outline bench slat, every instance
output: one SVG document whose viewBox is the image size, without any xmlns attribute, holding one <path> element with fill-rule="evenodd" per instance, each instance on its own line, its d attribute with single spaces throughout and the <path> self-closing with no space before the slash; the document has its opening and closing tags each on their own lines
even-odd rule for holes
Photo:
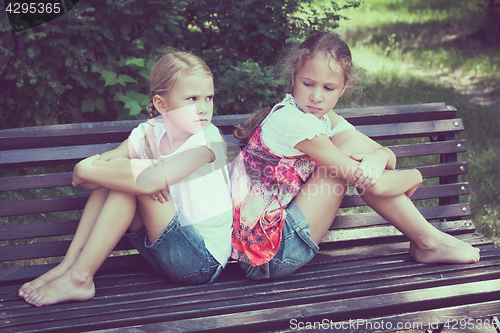
<svg viewBox="0 0 500 333">
<path fill-rule="evenodd" d="M 22 167 L 46 165 L 74 164 L 82 159 L 96 154 L 100 154 L 113 149 L 119 146 L 119 143 L 108 143 L 110 144 L 86 145 L 66 147 L 43 148 L 19 150 L 0 151 L 0 156 L 1 166 L 5 168 Z"/>
<path fill-rule="evenodd" d="M 72 172 L 63 172 L 65 173 L 43 174 L 33 175 L 19 176 L 3 177 L 0 183 L 0 191 L 11 191 L 48 188 L 68 186 L 72 186 Z"/>
<path fill-rule="evenodd" d="M 388 222 L 375 212 L 371 212 L 367 213 L 359 213 L 347 215 L 340 215 L 336 216 L 330 228 L 331 230 L 335 230 L 349 228 L 355 228 L 382 225 L 386 225 Z M 443 206 L 438 206 L 422 207 L 418 208 L 419 212 L 428 220 L 435 220 L 442 219 L 455 220 L 466 217 L 470 215 L 470 207 L 468 203 L 461 203 L 459 204 L 455 204 Z M 464 220 L 459 220 L 465 224 L 470 223 L 470 221 Z"/>
<path fill-rule="evenodd" d="M 64 146 L 69 145 L 78 145 L 82 142 L 89 144 L 97 144 L 105 142 L 120 142 L 126 139 L 131 130 L 140 124 L 144 120 L 128 120 L 126 121 L 119 121 L 92 123 L 66 124 L 0 130 L 0 150 L 6 150 Z M 456 109 L 443 103 L 430 103 L 423 104 L 345 109 L 335 110 L 354 125 L 362 125 L 414 121 L 423 121 L 456 118 Z M 213 116 L 213 124 L 222 128 L 227 127 L 232 129 L 224 134 L 231 134 L 233 125 L 242 123 L 250 116 L 248 114 L 225 116 Z"/>
<path fill-rule="evenodd" d="M 34 259 L 55 257 L 64 256 L 69 246 L 71 241 L 54 241 L 50 242 L 18 245 L 7 246 L 3 246 L 0 255 L 0 261 L 10 261 L 17 260 Z M 122 238 L 115 247 L 114 251 L 128 250 L 133 248 L 127 238 Z"/>
<path fill-rule="evenodd" d="M 47 222 L 23 225 L 0 226 L 0 241 L 26 239 L 40 237 L 49 237 L 74 234 L 78 224 L 78 220 L 72 220 L 70 221 Z M 465 195 L 469 194 L 469 185 L 466 183 L 459 183 L 455 184 L 437 185 L 418 188 L 411 200 L 417 200 L 433 198 L 438 198 L 459 195 Z M 358 194 L 349 194 L 344 197 L 341 208 L 355 207 L 367 205 Z"/>
<path fill-rule="evenodd" d="M 468 183 L 457 183 L 455 184 L 435 185 L 427 186 L 423 186 L 417 189 L 411 198 L 412 201 L 445 197 L 461 195 L 469 195 L 469 187 Z M 365 206 L 366 204 L 361 197 L 357 194 L 346 194 L 341 204 L 340 208 L 348 208 L 352 207 Z"/>
<path fill-rule="evenodd" d="M 279 281 L 271 281 L 265 285 L 258 283 L 249 283 L 243 278 L 226 283 L 187 287 L 178 285 L 158 284 L 143 289 L 145 283 L 138 280 L 136 288 L 129 285 L 117 286 L 114 278 L 110 281 L 116 291 L 112 295 L 102 291 L 103 281 L 96 280 L 97 296 L 83 307 L 78 304 L 64 304 L 40 309 L 34 314 L 26 306 L 10 312 L 11 325 L 21 331 L 23 323 L 41 325 L 48 320 L 44 312 L 50 312 L 51 325 L 59 328 L 65 318 L 69 319 L 68 325 L 92 325 L 91 320 L 97 320 L 99 326 L 106 322 L 110 323 L 116 320 L 133 320 L 127 324 L 136 324 L 142 319 L 147 323 L 191 316 L 195 318 L 209 315 L 200 295 L 205 295 L 209 303 L 223 301 L 218 308 L 230 313 L 255 308 L 259 303 L 266 307 L 274 307 L 278 303 L 266 301 L 268 294 L 279 296 L 280 302 L 284 297 L 289 305 L 310 304 L 318 300 L 343 299 L 350 294 L 349 298 L 355 297 L 355 293 L 365 292 L 382 296 L 388 292 L 422 287 L 425 280 L 427 288 L 438 286 L 442 283 L 463 283 L 465 278 L 476 282 L 477 277 L 488 272 L 486 261 L 481 262 L 481 267 L 454 265 L 437 265 L 429 267 L 421 264 L 401 261 L 400 256 L 391 256 L 393 260 L 384 262 L 379 258 L 346 264 L 332 263 L 331 270 L 310 274 L 304 269 L 288 279 Z M 496 265 L 493 261 L 489 266 L 498 272 L 500 263 L 497 256 Z M 383 286 L 384 290 L 375 287 L 367 283 L 375 283 Z M 346 275 L 346 269 L 353 270 L 353 274 Z M 192 307 L 197 307 L 188 312 L 183 311 Z M 364 287 L 356 286 L 360 283 L 365 283 Z M 138 301 L 143 312 L 137 308 Z M 254 301 L 255 297 L 259 297 L 259 302 Z M 240 306 L 235 306 L 235 301 L 239 302 Z M 298 298 L 297 293 L 305 296 Z M 228 271 L 224 271 L 221 280 Z M 388 278 L 393 281 L 387 283 Z M 135 276 L 134 280 L 141 279 Z"/>
<path fill-rule="evenodd" d="M 394 146 L 385 146 L 390 149 L 395 153 L 396 157 L 401 158 L 421 156 L 444 154 L 453 153 L 462 153 L 467 151 L 467 147 L 466 140 L 450 140 L 448 141 L 430 142 L 415 144 L 410 144 Z"/>
<path fill-rule="evenodd" d="M 53 237 L 58 236 L 71 235 L 75 233 L 79 222 L 79 220 L 71 220 L 67 221 L 46 222 L 27 224 L 20 225 L 0 226 L 0 241 L 17 240 L 44 237 Z"/>
<path fill-rule="evenodd" d="M 90 194 L 79 195 L 36 199 L 31 199 L 11 201 L 0 202 L 0 217 L 14 216 L 19 215 L 56 212 L 62 211 L 79 210 L 84 208 Z M 466 194 L 468 187 L 460 182 L 460 186 L 452 184 L 448 185 L 437 185 L 419 188 L 412 197 L 413 200 L 418 200 Z M 460 172 L 459 166 L 463 166 L 463 162 L 454 162 L 447 165 L 439 165 L 433 166 L 417 167 L 421 172 L 424 178 L 444 176 L 457 174 L 457 168 L 460 173 L 466 173 L 466 169 Z M 364 203 L 352 195 L 345 196 L 341 208 L 364 205 Z M 461 190 L 462 186 L 466 186 L 464 190 Z"/>
<path fill-rule="evenodd" d="M 0 202 L 0 217 L 53 212 L 75 210 L 83 209 L 90 194 L 79 195 L 59 197 Z M 418 188 L 411 200 L 418 200 L 468 194 L 468 186 L 464 183 L 457 184 L 435 185 Z M 454 162 L 446 165 L 442 164 L 433 166 L 417 167 L 421 172 L 424 178 L 437 177 L 457 174 L 457 170 L 461 173 L 466 173 L 466 169 L 460 171 L 460 166 L 465 166 L 464 162 Z M 342 208 L 365 205 L 363 200 L 354 195 L 346 195 L 341 205 Z"/>
<path fill-rule="evenodd" d="M 50 198 L 24 200 L 0 202 L 0 217 L 14 216 L 18 215 L 54 212 L 76 210 L 83 209 L 88 199 L 89 195 L 73 195 L 75 196 L 70 196 Z"/>
<path fill-rule="evenodd" d="M 40 314 L 10 319 L 8 332 L 15 328 L 19 331 L 28 330 L 33 327 L 43 328 L 48 326 L 63 330 L 76 325 L 89 329 L 113 327 L 113 322 L 119 320 L 134 327 L 131 332 L 137 329 L 136 325 L 141 324 L 141 331 L 168 332 L 200 331 L 213 330 L 219 332 L 223 329 L 241 329 L 252 331 L 273 330 L 290 327 L 290 318 L 301 318 L 305 313 L 310 320 L 327 317 L 335 321 L 348 320 L 367 313 L 372 317 L 388 314 L 380 312 L 380 308 L 397 314 L 402 311 L 428 310 L 430 305 L 437 302 L 452 304 L 472 299 L 480 292 L 489 296 L 488 302 L 497 301 L 494 297 L 499 294 L 500 280 L 492 278 L 491 283 L 481 282 L 472 282 L 439 286 L 424 286 L 415 290 L 391 291 L 391 286 L 387 287 L 387 282 L 379 279 L 370 285 L 366 284 L 363 290 L 369 296 L 357 296 L 348 292 L 343 294 L 340 288 L 324 286 L 316 280 L 316 291 L 312 297 L 308 295 L 307 289 L 301 287 L 298 281 L 287 281 L 289 285 L 288 290 L 283 290 L 284 285 L 273 293 L 261 292 L 253 297 L 247 297 L 247 293 L 252 294 L 249 287 L 243 294 L 240 290 L 234 290 L 231 294 L 237 299 L 231 300 L 207 298 L 200 300 L 199 294 L 185 298 L 185 304 L 178 304 L 183 299 L 169 298 L 167 292 L 157 291 L 157 295 L 164 298 L 148 299 L 148 294 L 138 295 L 135 302 L 130 300 L 122 299 L 120 303 L 113 303 L 105 307 L 102 301 L 101 310 L 96 312 L 99 301 L 91 301 L 88 308 L 80 309 L 77 313 L 69 311 L 50 313 L 53 320 L 49 322 Z M 220 304 L 213 310 L 205 306 L 205 302 Z M 141 310 L 136 310 L 138 301 L 142 301 Z M 107 330 L 106 332 L 123 332 L 122 328 L 115 330 Z M 85 317 L 90 315 L 95 324 Z M 68 320 L 63 320 L 64 315 L 69 316 Z M 241 327 L 243 317 L 245 326 Z M 204 288 L 198 288 L 201 294 Z M 440 280 L 437 273 L 435 279 Z M 225 291 L 219 297 L 229 292 Z M 349 276 L 342 279 L 348 280 Z M 208 323 L 202 324 L 207 319 Z"/>
<path fill-rule="evenodd" d="M 58 147 L 16 150 L 0 151 L 0 161 L 4 167 L 13 167 L 24 166 L 39 165 L 42 163 L 35 161 L 50 161 L 49 164 L 67 164 L 74 163 L 83 158 L 104 152 L 115 148 L 120 144 L 116 143 L 83 146 Z M 358 126 L 358 130 L 368 136 L 376 140 L 380 139 L 421 137 L 424 136 L 440 136 L 460 133 L 464 129 L 463 124 L 461 119 L 452 119 L 448 120 L 438 120 L 426 122 L 371 125 Z"/>
<path fill-rule="evenodd" d="M 46 188 L 62 186 L 71 186 L 71 172 L 66 172 L 68 173 L 37 175 L 20 176 L 4 177 L 0 182 L 0 191 L 29 189 L 38 188 Z M 395 154 L 399 158 L 443 154 L 454 153 L 458 153 L 467 151 L 466 140 L 449 140 L 451 141 L 434 142 L 411 144 L 392 146 L 388 146 Z M 88 154 L 101 153 L 104 148 L 98 146 L 94 146 L 86 148 L 81 147 L 83 154 Z M 36 160 L 35 155 L 30 158 L 26 158 L 22 161 L 14 161 L 14 163 L 28 163 Z M 60 155 L 60 151 L 54 151 L 55 157 Z M 74 155 L 72 159 L 76 159 Z"/>
<path fill-rule="evenodd" d="M 375 140 L 395 139 L 432 136 L 441 136 L 457 134 L 464 130 L 462 119 L 450 119 L 448 120 L 439 120 L 424 122 L 415 122 L 390 124 L 368 125 L 357 126 L 356 129 Z"/>
<path fill-rule="evenodd" d="M 321 244 L 326 243 L 333 242 L 342 247 L 350 246 L 352 245 L 337 244 L 341 242 L 348 242 L 353 241 L 361 243 L 365 245 L 379 243 L 381 238 L 389 242 L 390 238 L 398 239 L 405 236 L 392 225 L 384 225 L 382 226 L 369 227 L 359 228 L 361 229 L 354 228 L 335 230 L 329 230 L 322 240 Z M 460 220 L 456 221 L 432 223 L 436 228 L 444 232 L 455 234 L 457 234 L 474 231 L 475 229 L 471 221 Z"/>
</svg>

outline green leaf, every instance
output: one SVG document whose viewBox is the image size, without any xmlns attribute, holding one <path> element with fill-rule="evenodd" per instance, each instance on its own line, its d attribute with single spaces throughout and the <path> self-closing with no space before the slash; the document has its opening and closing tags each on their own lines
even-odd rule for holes
<svg viewBox="0 0 500 333">
<path fill-rule="evenodd" d="M 125 107 L 126 108 L 130 109 L 129 114 L 134 116 L 135 115 L 139 114 L 142 110 L 142 109 L 138 102 L 134 100 L 130 100 L 126 102 Z"/>
<path fill-rule="evenodd" d="M 100 97 L 98 98 L 94 101 L 95 107 L 101 111 L 105 111 L 105 100 L 102 98 Z"/>
<path fill-rule="evenodd" d="M 131 58 L 133 59 L 128 59 L 125 64 L 128 65 L 133 65 L 141 67 L 144 67 L 145 65 L 145 59 L 141 58 Z"/>
<path fill-rule="evenodd" d="M 137 81 L 131 77 L 127 75 L 119 75 L 117 79 L 116 80 L 117 83 L 124 85 L 128 82 L 132 82 L 136 83 Z"/>
<path fill-rule="evenodd" d="M 94 101 L 89 99 L 86 99 L 81 102 L 81 112 L 92 112 L 95 110 L 95 106 Z"/>
<path fill-rule="evenodd" d="M 105 86 L 112 85 L 116 84 L 117 83 L 116 76 L 117 78 L 117 74 L 114 72 L 104 70 L 100 73 L 102 78 L 105 80 Z"/>
</svg>

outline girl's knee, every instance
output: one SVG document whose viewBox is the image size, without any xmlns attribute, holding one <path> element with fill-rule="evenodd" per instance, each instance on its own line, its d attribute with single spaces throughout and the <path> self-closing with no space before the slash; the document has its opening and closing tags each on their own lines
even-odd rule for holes
<svg viewBox="0 0 500 333">
<path fill-rule="evenodd" d="M 387 192 L 387 191 L 381 183 L 380 185 L 380 179 L 378 183 L 373 186 L 369 187 L 356 187 L 357 190 L 360 195 L 364 195 L 367 194 L 372 196 L 373 197 L 382 197 L 386 196 Z"/>
</svg>

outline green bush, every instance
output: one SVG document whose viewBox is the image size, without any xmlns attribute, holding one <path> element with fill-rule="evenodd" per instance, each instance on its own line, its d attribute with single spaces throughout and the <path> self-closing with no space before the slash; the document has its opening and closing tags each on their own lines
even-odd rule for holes
<svg viewBox="0 0 500 333">
<path fill-rule="evenodd" d="M 79 3 L 66 14 L 48 23 L 16 34 L 12 33 L 7 20 L 0 21 L 0 101 L 4 118 L 0 128 L 59 123 L 141 118 L 145 117 L 145 107 L 149 104 L 148 91 L 149 71 L 155 60 L 169 47 L 190 51 L 204 59 L 214 72 L 217 93 L 216 112 L 222 114 L 250 112 L 273 100 L 279 85 L 269 68 L 276 60 L 281 51 L 314 29 L 334 29 L 340 17 L 337 13 L 339 9 L 358 5 L 358 1 L 350 1 L 341 8 L 334 3 L 325 8 L 314 5 L 311 0 L 273 0 L 269 1 L 247 0 L 189 0 L 185 1 L 163 0 L 89 0 Z"/>
</svg>

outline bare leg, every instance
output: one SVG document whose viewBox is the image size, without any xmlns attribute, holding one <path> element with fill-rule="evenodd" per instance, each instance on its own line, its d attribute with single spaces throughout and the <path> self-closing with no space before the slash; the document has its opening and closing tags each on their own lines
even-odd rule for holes
<svg viewBox="0 0 500 333">
<path fill-rule="evenodd" d="M 109 192 L 109 189 L 101 188 L 100 189 L 94 190 L 86 204 L 75 235 L 66 254 L 61 263 L 46 273 L 32 281 L 25 283 L 19 290 L 19 297 L 25 297 L 35 290 L 39 288 L 54 279 L 59 277 L 69 270 L 85 245 L 105 202 Z"/>
<path fill-rule="evenodd" d="M 347 183 L 342 179 L 337 177 L 335 178 L 327 176 L 328 174 L 325 167 L 318 167 L 313 174 L 308 180 L 299 193 L 293 200 L 295 204 L 299 207 L 309 223 L 311 232 L 311 237 L 318 245 L 328 230 L 336 215 L 347 189 Z"/>
<path fill-rule="evenodd" d="M 448 234 L 441 232 L 429 223 L 424 218 L 406 195 L 402 195 L 394 197 L 386 198 L 375 197 L 365 193 L 362 197 L 368 205 L 410 239 L 411 244 L 410 249 L 410 253 L 416 261 L 424 263 L 473 263 L 479 261 L 479 249 L 474 248 L 470 244 L 463 242 Z"/>
<path fill-rule="evenodd" d="M 25 297 L 27 303 L 37 306 L 41 306 L 59 303 L 71 300 L 77 300 L 79 301 L 88 300 L 94 297 L 95 289 L 93 281 L 93 277 L 95 273 L 121 238 L 129 226 L 135 214 L 136 206 L 136 199 L 135 195 L 116 191 L 110 191 L 84 246 L 74 262 L 69 269 L 61 276 L 52 280 L 41 287 L 35 290 Z"/>
<path fill-rule="evenodd" d="M 163 231 L 169 224 L 176 214 L 177 208 L 174 201 L 170 195 L 169 200 L 163 203 L 153 200 L 148 196 L 137 196 L 138 206 L 138 210 L 142 218 L 142 221 L 145 225 L 149 240 L 152 243 L 158 238 Z M 139 227 L 135 225 L 130 227 L 136 229 Z"/>
<path fill-rule="evenodd" d="M 409 197 L 413 194 L 422 182 L 422 177 L 420 172 L 416 169 L 410 169 L 408 170 L 384 170 L 382 175 L 374 187 L 365 189 L 367 192 L 379 197 L 386 197 L 397 196 L 405 193 Z M 372 193 L 371 189 L 375 189 Z"/>
</svg>

